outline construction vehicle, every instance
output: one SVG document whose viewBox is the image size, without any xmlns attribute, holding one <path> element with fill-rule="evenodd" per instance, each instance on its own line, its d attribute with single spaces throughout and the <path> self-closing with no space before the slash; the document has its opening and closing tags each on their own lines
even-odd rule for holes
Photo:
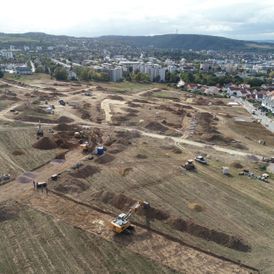
<svg viewBox="0 0 274 274">
<path fill-rule="evenodd" d="M 207 160 L 201 155 L 197 155 L 199 156 L 196 156 L 195 161 L 196 161 L 202 164 L 206 164 L 204 165 L 208 164 Z"/>
<path fill-rule="evenodd" d="M 129 218 L 130 220 L 131 215 L 137 211 L 142 205 L 142 203 L 141 202 L 137 202 L 131 207 L 127 213 L 122 213 L 117 216 L 111 223 L 111 225 L 112 231 L 113 231 L 118 234 L 122 233 L 123 232 L 128 232 L 133 229 L 133 226 L 131 224 Z"/>
<path fill-rule="evenodd" d="M 80 136 L 76 133 L 75 137 L 78 138 L 80 137 L 80 141 L 83 143 L 79 146 L 82 148 L 83 153 L 86 153 L 93 152 L 97 145 L 101 143 L 102 143 L 102 134 L 99 129 L 95 128 L 91 130 L 84 130 L 79 132 Z M 85 140 L 87 141 L 84 141 Z"/>
<path fill-rule="evenodd" d="M 181 166 L 184 168 L 189 171 L 194 170 L 195 170 L 195 165 L 193 164 L 193 160 L 192 159 L 188 160 L 184 165 Z"/>
<path fill-rule="evenodd" d="M 36 134 L 37 138 L 39 139 L 39 138 L 44 136 L 44 133 L 40 123 L 40 122 L 39 120 L 38 128 Z"/>
</svg>

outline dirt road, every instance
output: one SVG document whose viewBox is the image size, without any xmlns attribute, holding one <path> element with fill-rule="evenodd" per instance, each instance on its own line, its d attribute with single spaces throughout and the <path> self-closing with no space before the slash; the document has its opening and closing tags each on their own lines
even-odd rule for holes
<svg viewBox="0 0 274 274">
<path fill-rule="evenodd" d="M 110 99 L 104 99 L 101 103 L 101 107 L 104 111 L 105 112 L 106 122 L 108 122 L 108 123 L 112 121 L 111 118 L 112 116 L 111 111 L 112 113 L 111 108 L 111 104 L 116 105 L 121 105 L 125 104 L 125 101 L 121 101 Z"/>
</svg>

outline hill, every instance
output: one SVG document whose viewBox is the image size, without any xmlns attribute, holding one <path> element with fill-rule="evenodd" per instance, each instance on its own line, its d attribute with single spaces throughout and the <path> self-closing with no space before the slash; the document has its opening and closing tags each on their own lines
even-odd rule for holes
<svg viewBox="0 0 274 274">
<path fill-rule="evenodd" d="M 18 46 L 26 44 L 39 45 L 57 45 L 64 44 L 73 45 L 82 44 L 82 42 L 88 43 L 90 45 L 98 44 L 106 47 L 109 46 L 125 46 L 141 48 L 175 49 L 190 50 L 188 49 L 199 50 L 246 50 L 254 48 L 264 48 L 269 49 L 273 48 L 273 44 L 269 43 L 261 43 L 238 40 L 221 37 L 205 35 L 187 34 L 172 34 L 149 36 L 117 36 L 113 35 L 109 36 L 103 36 L 95 38 L 62 36 L 45 34 L 46 33 L 36 33 L 10 34 L 0 33 L 0 46 L 6 45 L 11 43 Z"/>
</svg>

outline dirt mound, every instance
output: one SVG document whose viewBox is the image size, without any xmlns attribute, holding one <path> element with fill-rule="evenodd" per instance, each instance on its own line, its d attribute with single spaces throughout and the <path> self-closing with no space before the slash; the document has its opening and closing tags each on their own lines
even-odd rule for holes
<svg viewBox="0 0 274 274">
<path fill-rule="evenodd" d="M 104 91 L 104 88 L 101 86 L 99 85 L 95 87 L 95 90 L 100 91 Z"/>
<path fill-rule="evenodd" d="M 65 123 L 61 123 L 56 126 L 52 128 L 55 130 L 58 131 L 79 131 L 81 128 L 77 125 L 69 125 Z"/>
<path fill-rule="evenodd" d="M 61 148 L 64 149 L 70 149 L 76 146 L 75 144 L 71 143 L 64 139 L 60 138 L 59 138 L 55 140 L 56 145 Z"/>
<path fill-rule="evenodd" d="M 136 130 L 133 130 L 129 131 L 118 131 L 116 134 L 117 137 L 120 138 L 128 138 L 126 139 L 140 138 L 141 136 L 140 132 L 139 132 Z"/>
<path fill-rule="evenodd" d="M 153 121 L 149 123 L 144 127 L 147 129 L 154 131 L 166 132 L 169 129 L 160 123 L 155 121 Z"/>
<path fill-rule="evenodd" d="M 132 108 L 133 108 L 142 107 L 140 106 L 142 105 L 138 104 L 132 102 L 128 102 L 127 105 Z"/>
<path fill-rule="evenodd" d="M 66 194 L 69 193 L 80 193 L 86 191 L 90 187 L 88 184 L 76 179 L 68 180 L 66 180 L 66 181 L 54 187 L 55 190 Z"/>
<path fill-rule="evenodd" d="M 32 145 L 35 148 L 43 150 L 48 150 L 57 148 L 57 146 L 56 142 L 51 139 L 48 137 L 43 137 Z"/>
<path fill-rule="evenodd" d="M 177 218 L 173 219 L 169 219 L 168 222 L 172 227 L 176 229 L 181 231 L 186 232 L 194 236 L 199 237 L 208 241 L 213 241 L 220 245 L 240 251 L 246 252 L 250 251 L 251 248 L 245 243 L 240 239 L 236 237 L 218 231 L 212 230 L 206 227 L 204 227 L 198 224 L 196 224 L 190 221 L 186 221 L 180 218 Z"/>
<path fill-rule="evenodd" d="M 56 121 L 56 122 L 61 124 L 62 123 L 69 123 L 74 122 L 74 120 L 70 118 L 65 116 L 63 116 L 59 117 Z"/>
<path fill-rule="evenodd" d="M 124 98 L 122 96 L 116 95 L 110 95 L 106 97 L 109 99 L 115 100 L 124 101 Z"/>
<path fill-rule="evenodd" d="M 197 105 L 208 105 L 210 101 L 206 98 L 202 97 L 199 97 L 195 99 L 194 103 Z"/>
<path fill-rule="evenodd" d="M 27 115 L 21 114 L 23 115 L 16 116 L 16 118 L 14 119 L 18 120 L 30 122 L 41 123 L 54 124 L 55 122 L 54 120 L 48 119 L 46 118 Z"/>
<path fill-rule="evenodd" d="M 217 142 L 222 143 L 229 144 L 233 141 L 235 141 L 232 138 L 228 137 L 226 137 L 218 133 L 212 133 L 206 134 L 206 133 L 202 135 L 202 139 L 208 142 L 212 142 L 217 143 Z"/>
<path fill-rule="evenodd" d="M 185 116 L 186 114 L 186 110 L 184 109 L 185 107 L 179 104 L 163 105 L 165 104 L 161 105 L 157 107 L 154 107 L 157 109 L 167 111 L 175 114 L 179 116 Z"/>
<path fill-rule="evenodd" d="M 115 158 L 113 155 L 107 154 L 103 154 L 105 155 L 101 156 L 94 161 L 99 164 L 104 164 L 112 162 L 112 161 L 116 159 Z"/>
<path fill-rule="evenodd" d="M 2 222 L 16 218 L 18 214 L 19 210 L 16 206 L 6 203 L 4 204 L 0 204 L 0 222 Z"/>
<path fill-rule="evenodd" d="M 137 214 L 145 217 L 151 220 L 157 220 L 164 221 L 168 224 L 173 228 L 180 231 L 188 233 L 192 235 L 209 241 L 213 241 L 219 244 L 239 251 L 248 252 L 251 248 L 245 243 L 240 239 L 234 236 L 229 235 L 222 232 L 216 231 L 192 222 L 193 221 L 186 221 L 181 218 L 173 217 L 167 212 L 151 206 L 147 208 L 142 207 L 137 210 Z M 115 207 L 120 210 L 127 210 L 137 202 L 137 201 L 123 194 L 117 194 L 112 192 L 106 191 L 101 191 L 94 194 L 94 199 L 110 205 Z"/>
<path fill-rule="evenodd" d="M 70 173 L 71 176 L 78 178 L 84 178 L 82 179 L 86 178 L 91 177 L 95 174 L 100 172 L 101 170 L 100 168 L 93 166 L 88 165 L 86 166 L 85 166 L 81 168 Z"/>
<path fill-rule="evenodd" d="M 139 215 L 140 215 L 144 216 L 149 219 L 153 221 L 154 220 L 166 220 L 171 216 L 166 212 L 155 208 L 150 206 L 150 207 L 146 209 L 142 208 L 136 213 Z"/>
<path fill-rule="evenodd" d="M 243 167 L 241 163 L 237 162 L 233 162 L 231 165 L 231 167 L 233 167 L 238 169 L 242 169 Z"/>
<path fill-rule="evenodd" d="M 126 150 L 127 147 L 121 144 L 117 144 L 115 145 L 108 150 L 109 153 L 113 154 L 117 154 L 123 152 L 125 150 Z"/>
<path fill-rule="evenodd" d="M 146 159 L 149 157 L 143 154 L 137 154 L 135 157 L 138 159 Z"/>
<path fill-rule="evenodd" d="M 31 183 L 33 180 L 33 178 L 26 176 L 20 175 L 22 176 L 17 177 L 16 181 L 19 183 L 23 183 L 23 184 L 27 183 Z"/>
<path fill-rule="evenodd" d="M 133 99 L 132 102 L 142 103 L 144 104 L 147 103 L 151 103 L 149 101 L 141 99 Z"/>
<path fill-rule="evenodd" d="M 17 156 L 24 155 L 25 153 L 21 150 L 16 150 L 12 152 L 12 155 Z"/>
<path fill-rule="evenodd" d="M 189 208 L 197 212 L 202 212 L 203 211 L 203 207 L 200 205 L 196 203 L 190 203 L 189 205 L 188 203 L 188 208 Z"/>
<path fill-rule="evenodd" d="M 126 167 L 128 168 L 121 169 L 120 172 L 121 176 L 125 177 L 126 176 L 134 169 L 130 167 Z"/>
<path fill-rule="evenodd" d="M 121 210 L 127 210 L 136 203 L 136 201 L 128 197 L 123 194 L 117 194 L 110 192 L 106 191 L 103 191 L 99 192 L 94 195 L 95 199 L 96 199 L 106 204 L 109 204 Z"/>
<path fill-rule="evenodd" d="M 219 100 L 214 101 L 214 105 L 223 106 L 227 105 L 223 102 L 225 101 L 223 101 L 219 99 Z"/>
</svg>

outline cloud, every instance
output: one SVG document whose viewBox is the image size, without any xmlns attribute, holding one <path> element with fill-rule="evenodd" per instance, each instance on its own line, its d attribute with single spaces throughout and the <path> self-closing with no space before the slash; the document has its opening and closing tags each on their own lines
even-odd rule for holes
<svg viewBox="0 0 274 274">
<path fill-rule="evenodd" d="M 35 0 L 15 0 L 1 2 L 0 32 L 18 32 L 39 31 L 57 34 L 66 34 L 80 36 L 95 36 L 111 34 L 128 35 L 147 35 L 156 34 L 173 33 L 177 30 L 181 33 L 194 33 L 226 36 L 241 39 L 269 39 L 274 31 L 274 5 L 272 0 L 232 0 L 228 1 L 212 0 L 170 0 L 165 2 L 157 0 L 140 0 L 136 1 L 120 0 L 104 0 L 100 1 L 80 0 L 76 1 L 54 0 L 43 1 Z"/>
</svg>

